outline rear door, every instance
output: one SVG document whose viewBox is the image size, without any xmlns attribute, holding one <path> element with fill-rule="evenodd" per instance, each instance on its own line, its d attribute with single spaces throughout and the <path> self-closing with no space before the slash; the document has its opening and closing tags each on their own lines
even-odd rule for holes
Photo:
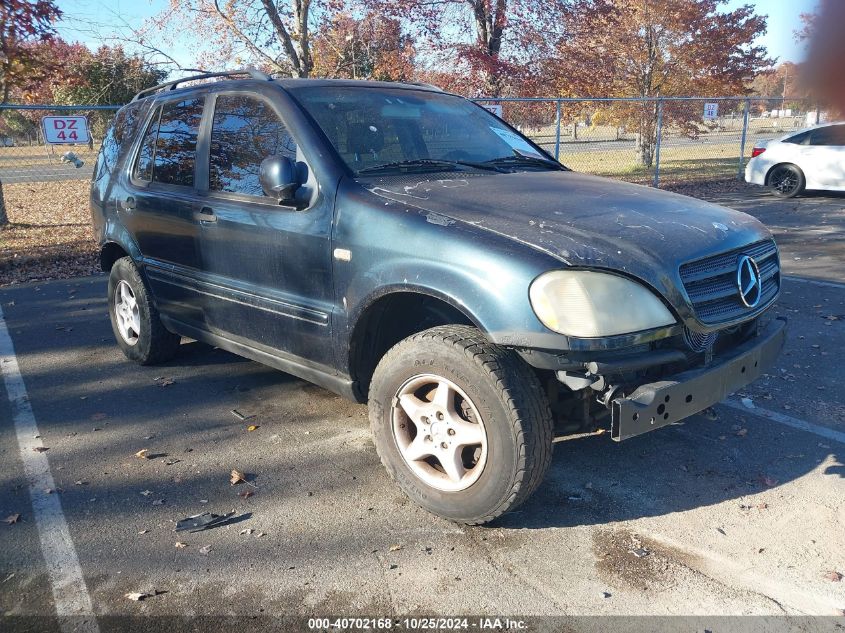
<svg viewBox="0 0 845 633">
<path fill-rule="evenodd" d="M 194 216 L 196 151 L 205 98 L 203 94 L 158 103 L 153 108 L 130 169 L 125 197 L 118 201 L 119 212 L 126 227 L 134 237 L 141 253 L 144 267 L 159 309 L 165 316 L 196 325 L 203 322 L 202 300 L 197 287 L 199 260 L 197 245 L 199 225 Z"/>
<path fill-rule="evenodd" d="M 201 144 L 202 162 L 198 217 L 203 218 L 199 238 L 201 265 L 206 274 L 206 320 L 210 332 L 282 356 L 291 355 L 325 367 L 334 363 L 329 330 L 333 291 L 331 272 L 330 245 L 333 198 L 320 196 L 315 175 L 280 113 L 276 100 L 283 98 L 279 92 L 222 92 L 210 96 L 209 111 L 213 111 Z M 263 193 L 258 177 L 261 160 L 272 155 L 284 155 L 295 161 L 303 184 L 298 194 L 302 201 L 300 208 L 284 207 Z"/>
</svg>

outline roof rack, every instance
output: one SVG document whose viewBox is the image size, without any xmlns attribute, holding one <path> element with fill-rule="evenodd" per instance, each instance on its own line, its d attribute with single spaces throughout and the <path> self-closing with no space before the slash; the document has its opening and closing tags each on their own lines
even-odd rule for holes
<svg viewBox="0 0 845 633">
<path fill-rule="evenodd" d="M 401 82 L 407 84 L 416 86 L 429 88 L 439 92 L 443 92 L 442 88 L 436 85 L 430 83 L 424 82 L 416 82 L 410 81 L 412 82 Z"/>
<path fill-rule="evenodd" d="M 253 68 L 244 68 L 244 69 L 222 72 L 209 72 L 193 75 L 162 83 L 152 87 L 140 91 L 133 97 L 132 101 L 136 101 L 144 96 L 160 91 L 169 90 L 175 90 L 178 85 L 186 82 L 217 77 L 228 77 L 242 75 L 248 75 L 254 79 L 268 81 L 273 81 L 272 77 L 264 73 Z"/>
</svg>

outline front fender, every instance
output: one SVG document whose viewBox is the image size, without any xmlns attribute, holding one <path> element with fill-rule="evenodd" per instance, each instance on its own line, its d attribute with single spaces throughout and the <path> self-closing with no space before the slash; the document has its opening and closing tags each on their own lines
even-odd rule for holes
<svg viewBox="0 0 845 633">
<path fill-rule="evenodd" d="M 539 322 L 529 302 L 528 285 L 542 272 L 566 266 L 558 258 L 509 238 L 466 223 L 450 221 L 412 206 L 378 199 L 353 183 L 341 184 L 332 248 L 345 254 L 343 259 L 335 258 L 333 264 L 338 309 L 334 322 L 339 345 L 348 344 L 359 318 L 373 302 L 389 293 L 415 292 L 439 298 L 459 310 L 494 342 L 508 346 L 566 350 L 567 337 L 548 330 Z"/>
</svg>

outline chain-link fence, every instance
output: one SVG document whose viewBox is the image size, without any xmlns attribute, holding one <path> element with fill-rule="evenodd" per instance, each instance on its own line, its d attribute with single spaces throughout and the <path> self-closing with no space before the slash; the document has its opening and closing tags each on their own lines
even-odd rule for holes
<svg viewBox="0 0 845 633">
<path fill-rule="evenodd" d="M 601 99 L 487 98 L 475 100 L 494 110 L 569 167 L 578 171 L 656 185 L 685 181 L 721 179 L 739 177 L 756 141 L 777 137 L 816 123 L 820 114 L 810 102 L 798 99 L 728 97 L 724 98 L 688 97 L 651 99 Z M 77 190 L 80 181 L 89 180 L 101 139 L 118 106 L 51 106 L 2 104 L 0 108 L 0 182 L 6 188 L 19 184 L 58 183 L 50 189 Z M 85 116 L 92 136 L 88 143 L 54 145 L 45 143 L 41 122 L 44 116 Z M 77 160 L 67 156 L 70 151 Z"/>
<path fill-rule="evenodd" d="M 65 106 L 17 105 L 1 104 L 0 109 L 0 183 L 7 188 L 14 185 L 44 183 L 65 183 L 90 180 L 92 171 L 103 135 L 119 106 Z M 42 121 L 43 117 L 80 117 L 86 118 L 90 138 L 76 143 L 66 134 L 64 139 L 71 142 L 60 144 L 49 144 L 45 142 Z M 61 187 L 72 187 L 68 184 Z"/>
<path fill-rule="evenodd" d="M 788 98 L 702 97 L 641 99 L 633 98 L 602 99 L 484 98 L 475 101 L 492 110 L 574 170 L 654 185 L 741 177 L 744 166 L 756 141 L 774 138 L 816 123 L 822 115 L 810 101 Z"/>
</svg>

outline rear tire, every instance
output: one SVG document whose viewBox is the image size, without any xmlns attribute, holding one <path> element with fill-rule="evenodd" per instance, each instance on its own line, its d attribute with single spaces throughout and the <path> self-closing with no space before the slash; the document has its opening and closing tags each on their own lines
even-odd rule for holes
<svg viewBox="0 0 845 633">
<path fill-rule="evenodd" d="M 108 289 L 108 307 L 113 331 L 116 341 L 126 357 L 142 365 L 151 365 L 161 363 L 171 359 L 177 352 L 181 341 L 181 337 L 168 331 L 161 322 L 147 285 L 131 258 L 127 256 L 117 260 L 112 267 L 109 278 Z"/>
<path fill-rule="evenodd" d="M 767 184 L 774 195 L 784 198 L 791 198 L 797 196 L 804 190 L 806 182 L 805 177 L 801 169 L 795 165 L 786 163 L 777 165 L 770 170 L 767 179 Z"/>
<path fill-rule="evenodd" d="M 476 328 L 460 325 L 434 327 L 403 340 L 387 352 L 375 370 L 369 393 L 370 418 L 376 449 L 388 473 L 414 502 L 436 515 L 463 524 L 484 524 L 519 505 L 536 489 L 549 467 L 552 452 L 553 422 L 547 398 L 534 371 L 512 351 L 489 342 Z"/>
</svg>

